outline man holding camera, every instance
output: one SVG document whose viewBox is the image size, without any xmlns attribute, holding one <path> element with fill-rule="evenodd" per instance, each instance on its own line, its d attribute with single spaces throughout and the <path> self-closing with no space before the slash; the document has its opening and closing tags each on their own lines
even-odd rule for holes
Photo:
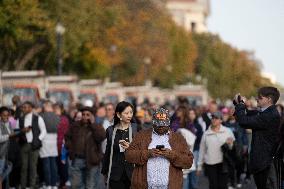
<svg viewBox="0 0 284 189">
<path fill-rule="evenodd" d="M 277 144 L 280 122 L 280 116 L 277 110 L 275 105 L 279 98 L 280 94 L 277 88 L 271 87 L 263 87 L 258 90 L 257 104 L 261 111 L 252 113 L 246 109 L 245 101 L 245 97 L 240 96 L 239 94 L 235 96 L 234 100 L 235 108 L 235 113 L 236 119 L 241 126 L 246 129 L 252 129 L 252 138 L 250 156 L 250 161 L 249 165 L 254 177 L 255 182 L 258 189 L 267 189 L 268 185 L 267 182 L 269 174 L 270 168 L 272 164 L 273 157 Z"/>
<path fill-rule="evenodd" d="M 100 188 L 102 179 L 99 178 L 100 174 L 100 165 L 102 158 L 101 142 L 105 139 L 106 135 L 104 128 L 100 125 L 95 124 L 92 108 L 88 107 L 84 107 L 80 110 L 82 113 L 82 120 L 74 123 L 69 129 L 65 136 L 65 144 L 70 156 L 71 161 L 70 172 L 70 178 L 72 189 L 85 188 Z"/>
<path fill-rule="evenodd" d="M 134 138 L 126 152 L 125 158 L 130 163 L 134 163 L 135 166 L 132 177 L 132 183 L 131 188 L 149 188 L 172 189 L 182 189 L 183 175 L 182 169 L 190 168 L 192 164 L 193 158 L 192 154 L 189 149 L 185 140 L 181 135 L 170 131 L 170 120 L 168 111 L 162 108 L 155 111 L 152 122 L 153 126 L 153 129 L 144 130 L 139 132 Z"/>
</svg>

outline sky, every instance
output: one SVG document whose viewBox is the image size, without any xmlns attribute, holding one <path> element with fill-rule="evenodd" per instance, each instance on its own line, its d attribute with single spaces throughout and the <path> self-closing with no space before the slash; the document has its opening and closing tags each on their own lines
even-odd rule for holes
<svg viewBox="0 0 284 189">
<path fill-rule="evenodd" d="M 226 42 L 239 49 L 244 50 L 253 51 L 256 57 L 262 64 L 262 71 L 274 75 L 277 82 L 284 86 L 284 0 L 210 0 L 211 12 L 207 21 L 208 28 L 210 32 L 217 34 Z"/>
</svg>

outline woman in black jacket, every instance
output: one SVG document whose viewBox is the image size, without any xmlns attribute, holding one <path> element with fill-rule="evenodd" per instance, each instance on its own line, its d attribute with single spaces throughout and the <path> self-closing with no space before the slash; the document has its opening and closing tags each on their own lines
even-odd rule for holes
<svg viewBox="0 0 284 189">
<path fill-rule="evenodd" d="M 132 121 L 134 109 L 132 105 L 128 102 L 122 101 L 116 107 L 114 121 L 114 125 L 109 127 L 106 131 L 107 142 L 106 151 L 103 160 L 102 174 L 105 176 L 105 180 L 108 188 L 117 189 L 115 188 L 124 189 L 129 189 L 131 184 L 131 180 L 132 172 L 134 167 L 133 164 L 126 162 L 124 152 L 129 146 L 132 140 L 133 136 L 137 131 L 137 127 L 136 124 L 133 124 Z"/>
</svg>

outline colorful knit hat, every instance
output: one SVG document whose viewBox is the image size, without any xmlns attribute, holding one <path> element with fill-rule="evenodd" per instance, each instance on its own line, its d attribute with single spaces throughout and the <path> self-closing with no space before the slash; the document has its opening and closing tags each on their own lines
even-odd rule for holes
<svg viewBox="0 0 284 189">
<path fill-rule="evenodd" d="M 163 108 L 160 108 L 156 110 L 155 111 L 153 115 L 152 124 L 158 126 L 170 126 L 170 118 L 169 111 Z"/>
</svg>

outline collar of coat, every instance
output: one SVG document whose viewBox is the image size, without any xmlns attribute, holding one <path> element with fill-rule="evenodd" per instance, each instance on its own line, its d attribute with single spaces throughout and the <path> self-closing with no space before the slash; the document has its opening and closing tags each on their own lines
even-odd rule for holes
<svg viewBox="0 0 284 189">
<path fill-rule="evenodd" d="M 222 124 L 220 127 L 220 130 L 218 131 L 217 132 L 212 130 L 211 127 L 211 125 L 205 133 L 206 135 L 210 135 L 218 133 L 224 133 L 226 130 L 224 126 Z"/>
<path fill-rule="evenodd" d="M 159 135 L 153 128 L 152 133 L 155 133 L 153 134 L 161 136 L 166 135 L 170 135 L 170 131 L 171 132 L 169 128 L 168 132 L 162 135 Z"/>
</svg>

